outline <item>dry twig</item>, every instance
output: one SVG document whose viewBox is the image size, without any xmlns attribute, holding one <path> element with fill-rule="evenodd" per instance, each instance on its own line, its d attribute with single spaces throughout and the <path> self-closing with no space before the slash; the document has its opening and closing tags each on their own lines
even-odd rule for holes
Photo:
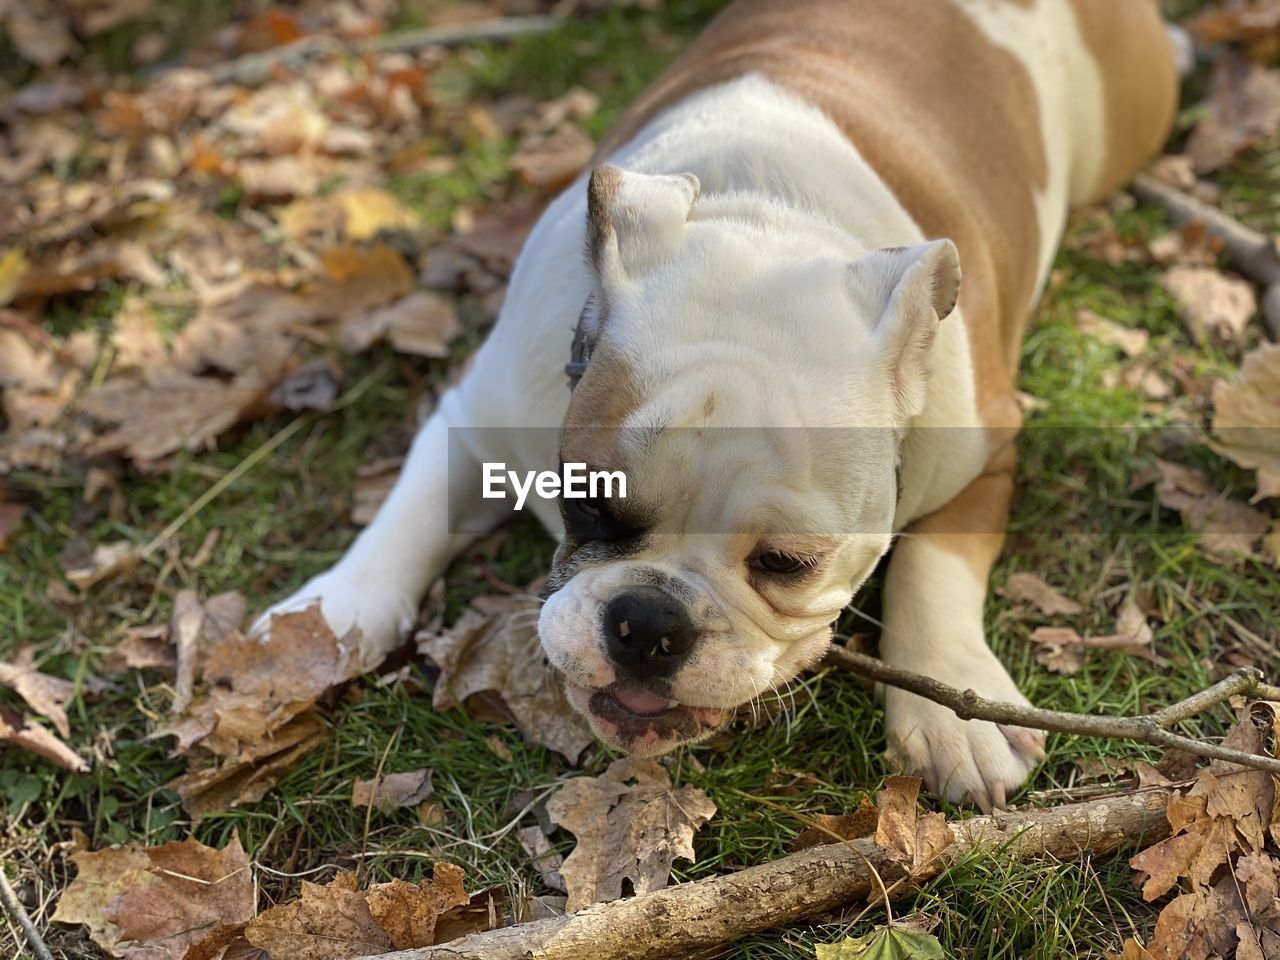
<svg viewBox="0 0 1280 960">
<path fill-rule="evenodd" d="M 354 54 L 400 52 L 414 52 L 430 46 L 447 47 L 482 41 L 493 42 L 512 39 L 523 35 L 547 32 L 563 22 L 559 16 L 535 16 L 498 18 L 468 23 L 388 34 L 350 45 L 328 35 L 309 36 L 263 52 L 249 54 L 216 66 L 209 71 L 215 83 L 231 82 L 243 86 L 255 86 L 268 80 L 276 68 L 297 63 L 316 56 L 346 52 Z"/>
<path fill-rule="evenodd" d="M 721 946 L 754 932 L 804 920 L 879 893 L 873 874 L 898 877 L 904 872 L 869 838 L 815 847 L 727 875 L 710 877 L 627 899 L 595 905 L 568 915 L 474 934 L 445 944 L 383 956 L 397 960 L 658 960 Z M 917 872 L 916 881 L 934 877 L 969 855 L 997 850 L 1019 860 L 1109 853 L 1126 846 L 1157 841 L 1169 833 L 1166 809 L 1172 790 L 1157 789 L 1078 804 L 950 822 L 956 840 Z M 909 893 L 913 883 L 898 885 L 891 893 Z"/>
<path fill-rule="evenodd" d="M 1238 694 L 1280 700 L 1280 689 L 1266 684 L 1260 670 L 1243 668 L 1203 691 L 1146 716 L 1113 717 L 1065 712 L 990 700 L 970 690 L 961 690 L 931 678 L 890 665 L 880 660 L 833 644 L 826 653 L 825 663 L 907 691 L 952 709 L 961 719 L 973 719 L 1054 732 L 1134 740 L 1264 770 L 1280 774 L 1280 760 L 1201 741 L 1170 732 L 1167 727 L 1198 714 Z"/>
<path fill-rule="evenodd" d="M 53 956 L 10 884 L 0 863 L 0 903 L 22 930 L 37 960 L 53 960 Z"/>
</svg>

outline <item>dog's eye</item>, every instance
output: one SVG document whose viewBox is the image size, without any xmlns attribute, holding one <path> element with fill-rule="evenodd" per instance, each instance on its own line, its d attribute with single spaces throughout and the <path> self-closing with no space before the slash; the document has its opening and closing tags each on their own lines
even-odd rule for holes
<svg viewBox="0 0 1280 960">
<path fill-rule="evenodd" d="M 754 570 L 764 573 L 781 575 L 797 573 L 815 565 L 814 558 L 793 555 L 774 550 L 767 550 L 753 555 L 748 561 L 749 566 Z"/>
<path fill-rule="evenodd" d="M 561 511 L 567 530 L 579 540 L 611 542 L 623 540 L 640 533 L 641 529 L 615 515 L 607 498 L 601 497 L 561 497 Z"/>
</svg>

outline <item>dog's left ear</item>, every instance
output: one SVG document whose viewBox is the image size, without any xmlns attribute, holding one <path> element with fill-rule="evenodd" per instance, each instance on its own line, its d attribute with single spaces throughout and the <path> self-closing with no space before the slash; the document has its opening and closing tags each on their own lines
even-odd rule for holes
<svg viewBox="0 0 1280 960">
<path fill-rule="evenodd" d="M 673 254 L 682 241 L 692 207 L 699 194 L 700 183 L 694 174 L 668 175 L 646 175 L 606 164 L 593 169 L 588 188 L 588 240 L 591 260 L 604 289 L 623 284 Z"/>
<path fill-rule="evenodd" d="M 938 324 L 953 311 L 958 298 L 960 271 L 958 251 L 952 241 L 944 239 L 904 248 L 885 248 L 873 251 L 849 266 L 849 283 L 855 302 L 872 319 L 874 339 L 881 359 L 888 367 L 899 414 L 906 421 L 923 411 L 926 384 L 930 373 L 929 355 Z"/>
</svg>

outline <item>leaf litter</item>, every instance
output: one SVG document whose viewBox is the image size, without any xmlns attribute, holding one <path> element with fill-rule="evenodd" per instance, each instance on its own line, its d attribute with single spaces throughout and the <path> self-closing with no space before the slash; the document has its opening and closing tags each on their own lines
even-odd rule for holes
<svg viewBox="0 0 1280 960">
<path fill-rule="evenodd" d="M 1141 893 L 1149 903 L 1176 891 L 1176 896 L 1162 908 L 1151 941 L 1143 945 L 1131 940 L 1125 947 L 1124 958 L 1152 957 L 1156 960 L 1208 960 L 1213 957 L 1247 960 L 1280 956 L 1280 903 L 1277 899 L 1277 872 L 1280 866 L 1280 817 L 1274 777 L 1267 772 L 1215 760 L 1198 771 L 1194 783 L 1175 792 L 1166 811 L 1172 835 L 1135 855 L 1129 863 L 1145 878 Z M 1272 756 L 1278 705 L 1260 701 L 1245 707 L 1222 745 Z"/>
</svg>

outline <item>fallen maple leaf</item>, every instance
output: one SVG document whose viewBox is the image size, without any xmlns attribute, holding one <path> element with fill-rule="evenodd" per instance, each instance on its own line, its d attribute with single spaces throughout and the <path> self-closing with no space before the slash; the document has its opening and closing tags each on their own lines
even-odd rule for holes
<svg viewBox="0 0 1280 960">
<path fill-rule="evenodd" d="M 858 938 L 849 938 L 834 944 L 819 944 L 815 947 L 817 960 L 946 960 L 945 954 L 938 940 L 930 934 L 894 924 L 877 928 L 870 933 Z"/>
<path fill-rule="evenodd" d="M 1252 286 L 1243 280 L 1228 277 L 1211 267 L 1175 266 L 1164 273 L 1161 283 L 1178 303 L 1188 332 L 1196 343 L 1203 344 L 1214 338 L 1230 343 L 1238 342 L 1242 338 L 1247 325 L 1257 310 L 1257 300 Z"/>
<path fill-rule="evenodd" d="M 594 739 L 585 720 L 568 702 L 562 680 L 549 665 L 536 633 L 536 601 L 530 598 L 537 592 L 531 588 L 527 595 L 479 596 L 451 628 L 422 631 L 417 638 L 418 650 L 441 669 L 433 694 L 433 706 L 442 711 L 464 701 L 478 712 L 484 704 L 468 700 L 483 693 L 494 693 L 528 739 L 545 745 L 574 762 Z"/>
<path fill-rule="evenodd" d="M 1277 821 L 1276 784 L 1270 773 L 1216 760 L 1200 771 L 1193 785 L 1171 797 L 1167 811 L 1172 836 L 1136 854 L 1129 863 L 1146 876 L 1142 896 L 1151 902 L 1178 886 L 1184 891 L 1162 910 L 1152 940 L 1144 948 L 1154 960 L 1207 960 L 1212 956 L 1229 956 L 1266 957 L 1265 944 L 1280 945 L 1280 911 L 1276 911 L 1277 863 L 1265 849 L 1275 842 Z M 1266 754 L 1275 726 L 1278 706 L 1266 702 L 1246 707 L 1222 744 L 1240 750 Z"/>
<path fill-rule="evenodd" d="M 955 840 L 954 834 L 941 813 L 917 814 L 917 802 L 922 781 L 919 777 L 903 776 L 886 777 L 885 788 L 878 793 L 876 803 L 879 814 L 875 834 L 875 843 L 892 860 L 901 863 L 910 875 L 914 876 Z"/>
<path fill-rule="evenodd" d="M 351 802 L 353 806 L 360 807 L 372 806 L 385 813 L 399 807 L 418 806 L 432 794 L 432 769 L 419 769 L 410 771 L 388 774 L 379 779 L 357 780 L 353 782 Z"/>
<path fill-rule="evenodd" d="M 248 923 L 245 929 L 245 937 L 250 943 L 263 949 L 275 960 L 342 960 L 390 951 L 393 946 L 388 935 L 371 914 L 366 895 L 358 891 L 355 873 L 339 873 L 329 884 L 321 885 L 303 880 L 300 900 L 270 908 Z"/>
<path fill-rule="evenodd" d="M 559 868 L 568 890 L 568 912 L 598 902 L 615 900 L 623 896 L 623 882 L 629 881 L 636 895 L 666 887 L 674 859 L 694 859 L 693 834 L 717 811 L 714 803 L 698 788 L 688 785 L 674 789 L 668 771 L 653 758 L 627 757 L 613 762 L 599 777 L 577 777 L 566 781 L 546 805 L 549 818 L 575 835 L 578 843 Z"/>
<path fill-rule="evenodd" d="M 94 851 L 88 850 L 88 840 L 80 833 L 70 858 L 77 870 L 77 876 L 61 894 L 51 919 L 55 922 L 87 925 L 90 938 L 104 950 L 115 956 L 121 955 L 116 946 L 120 938 L 119 928 L 106 914 L 107 905 L 120 895 L 135 888 L 149 886 L 158 881 L 150 870 L 151 862 L 141 845 L 131 844 Z"/>
<path fill-rule="evenodd" d="M 1198 172 L 1203 174 L 1219 169 L 1229 163 L 1238 155 L 1280 132 L 1280 71 L 1267 69 L 1235 51 L 1227 49 L 1217 58 L 1210 80 L 1210 88 L 1206 112 L 1187 143 L 1187 149 Z"/>
<path fill-rule="evenodd" d="M 118 949 L 127 960 L 181 960 L 209 945 L 222 946 L 229 931 L 236 933 L 255 915 L 255 886 L 248 859 L 235 833 L 222 851 L 204 845 L 192 838 L 145 849 L 151 882 L 126 889 L 104 906 L 103 917 L 119 929 Z"/>
<path fill-rule="evenodd" d="M 447 863 L 435 863 L 432 880 L 413 884 L 399 880 L 374 885 L 366 892 L 359 891 L 354 873 L 340 873 L 326 886 L 303 881 L 300 900 L 270 908 L 248 923 L 243 934 L 248 942 L 268 952 L 272 960 L 343 960 L 401 949 L 430 946 L 436 942 L 437 926 L 470 905 L 470 898 L 464 890 L 462 869 Z"/>
<path fill-rule="evenodd" d="M 1083 607 L 1077 602 L 1066 597 L 1035 574 L 1022 572 L 1010 574 L 1002 593 L 1009 599 L 1018 602 L 1032 603 L 1045 616 L 1073 616 L 1083 612 Z"/>
<path fill-rule="evenodd" d="M 205 604 L 200 601 L 195 591 L 183 588 L 176 595 L 168 629 L 169 641 L 175 649 L 176 673 L 174 684 L 174 698 L 170 706 L 170 712 L 180 714 L 186 710 L 191 701 L 202 648 L 209 649 L 235 632 L 244 618 L 247 608 L 245 598 L 237 591 L 229 591 L 213 596 Z"/>
<path fill-rule="evenodd" d="M 163 624 L 129 628 L 123 638 L 117 642 L 103 663 L 103 672 L 110 674 L 119 673 L 128 669 L 173 668 L 176 664 L 175 652 L 169 641 L 169 627 Z"/>
<path fill-rule="evenodd" d="M 439 918 L 452 908 L 469 906 L 470 898 L 464 889 L 462 868 L 446 863 L 435 863 L 431 881 L 424 880 L 415 885 L 399 879 L 373 885 L 367 895 L 369 910 L 376 922 L 385 930 L 395 950 L 403 950 L 429 946 L 436 942 L 436 929 Z"/>
<path fill-rule="evenodd" d="M 1231 381 L 1217 381 L 1213 388 L 1213 449 L 1243 467 L 1257 470 L 1257 491 L 1251 503 L 1269 497 L 1280 497 L 1280 345 L 1264 343 L 1244 357 L 1238 377 Z"/>
</svg>

